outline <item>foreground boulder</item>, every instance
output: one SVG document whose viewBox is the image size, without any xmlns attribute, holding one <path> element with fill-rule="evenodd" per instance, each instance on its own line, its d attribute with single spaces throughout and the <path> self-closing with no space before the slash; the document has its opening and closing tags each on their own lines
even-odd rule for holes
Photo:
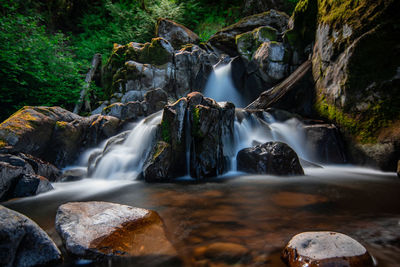
<svg viewBox="0 0 400 267">
<path fill-rule="evenodd" d="M 72 202 L 59 206 L 56 217 L 56 230 L 59 233 L 68 252 L 77 257 L 88 259 L 101 259 L 107 257 L 136 257 L 140 258 L 149 257 L 164 257 L 169 260 L 176 258 L 176 251 L 166 237 L 162 220 L 156 212 L 149 210 L 111 203 L 103 202 Z"/>
<path fill-rule="evenodd" d="M 193 32 L 184 26 L 180 24 L 170 20 L 161 18 L 157 21 L 156 32 L 156 36 L 161 37 L 170 42 L 173 47 L 177 50 L 181 48 L 184 44 L 195 44 L 199 43 L 199 37 Z"/>
<path fill-rule="evenodd" d="M 193 92 L 186 97 L 179 100 L 175 103 L 164 108 L 159 137 L 155 143 L 152 151 L 145 162 L 143 170 L 144 179 L 149 182 L 155 182 L 166 181 L 189 173 L 194 178 L 201 179 L 210 177 L 214 177 L 221 174 L 228 169 L 226 155 L 224 155 L 223 144 L 223 139 L 229 139 L 233 138 L 234 105 L 230 103 L 221 105 L 197 92 Z"/>
<path fill-rule="evenodd" d="M 11 146 L 13 151 L 25 153 L 45 160 L 59 167 L 63 167 L 74 160 L 79 152 L 85 147 L 96 145 L 103 140 L 116 134 L 120 127 L 120 120 L 110 116 L 94 115 L 90 117 L 82 117 L 59 107 L 31 107 L 27 106 L 18 111 L 0 125 L 0 147 Z"/>
<path fill-rule="evenodd" d="M 237 167 L 238 171 L 242 171 L 252 173 L 264 174 L 279 175 L 305 175 L 296 152 L 286 144 L 281 142 L 268 142 L 257 146 L 240 150 L 237 156 Z"/>
<path fill-rule="evenodd" d="M 50 266 L 61 260 L 61 253 L 57 247 L 47 234 L 34 222 L 25 216 L 19 213 L 1 206 L 0 207 L 0 265 L 6 267 L 19 267 L 42 266 Z"/>
<path fill-rule="evenodd" d="M 49 181 L 57 181 L 61 174 L 60 170 L 51 164 L 43 161 L 30 155 L 21 153 L 17 153 L 11 149 L 7 151 L 8 150 L 4 148 L 0 150 L 0 201 L 4 201 L 14 197 L 21 197 L 37 195 L 37 194 L 49 191 L 53 189 Z"/>
<path fill-rule="evenodd" d="M 282 258 L 288 265 L 293 267 L 298 266 L 338 266 L 361 267 L 365 267 L 374 266 L 372 258 L 366 249 L 358 242 L 350 237 L 340 233 L 332 232 L 304 232 L 293 237 L 289 242 L 283 252 Z"/>
</svg>

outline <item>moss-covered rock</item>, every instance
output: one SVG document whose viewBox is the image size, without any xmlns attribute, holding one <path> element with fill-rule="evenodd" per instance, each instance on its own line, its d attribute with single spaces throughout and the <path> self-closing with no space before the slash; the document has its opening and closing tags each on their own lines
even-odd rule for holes
<svg viewBox="0 0 400 267">
<path fill-rule="evenodd" d="M 400 33 L 400 24 L 395 11 L 400 9 L 400 2 L 393 0 L 336 1 L 330 0 L 320 0 L 318 8 L 318 22 L 313 59 L 313 75 L 316 82 L 317 96 L 316 108 L 320 115 L 338 124 L 343 133 L 348 137 L 349 143 L 358 144 L 353 146 L 361 147 L 361 156 L 353 153 L 353 159 L 373 156 L 373 150 L 369 149 L 363 150 L 364 145 L 378 145 L 382 142 L 390 142 L 394 145 L 399 139 L 398 131 L 394 130 L 400 117 L 400 109 L 398 104 L 400 100 L 400 76 L 398 70 L 398 65 L 400 61 L 400 49 L 398 45 Z M 383 141 L 379 136 L 382 131 L 390 133 Z M 396 162 L 391 159 L 393 166 L 389 169 L 394 170 Z M 388 159 L 396 157 L 387 153 Z"/>
<path fill-rule="evenodd" d="M 269 26 L 275 29 L 280 33 L 284 32 L 287 28 L 288 21 L 289 17 L 285 13 L 281 12 L 271 9 L 272 10 L 262 13 L 243 18 L 238 22 L 234 24 L 222 29 L 215 34 L 209 39 L 208 44 L 214 47 L 223 52 L 233 56 L 238 54 L 236 46 L 236 36 L 240 34 L 248 32 L 260 27 L 265 26 Z"/>
<path fill-rule="evenodd" d="M 262 43 L 272 41 L 277 41 L 277 37 L 278 33 L 276 29 L 268 26 L 265 26 L 254 29 L 253 31 L 244 33 L 242 34 L 236 35 L 235 40 L 238 52 L 244 59 L 251 60 L 255 51 L 257 50 Z"/>
</svg>

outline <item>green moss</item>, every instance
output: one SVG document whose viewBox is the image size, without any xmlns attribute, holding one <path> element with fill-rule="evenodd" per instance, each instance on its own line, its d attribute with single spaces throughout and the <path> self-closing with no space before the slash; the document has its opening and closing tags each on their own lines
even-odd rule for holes
<svg viewBox="0 0 400 267">
<path fill-rule="evenodd" d="M 156 38 L 153 38 L 151 42 L 152 43 L 146 43 L 141 50 L 138 58 L 139 62 L 144 63 L 146 63 L 156 65 L 162 65 L 167 63 L 171 61 L 172 57 L 171 53 L 164 48 L 162 44 L 164 40 L 160 37 Z"/>
<path fill-rule="evenodd" d="M 68 123 L 63 121 L 57 121 L 55 124 L 56 128 L 65 129 Z"/>
<path fill-rule="evenodd" d="M 2 148 L 8 145 L 7 142 L 3 141 L 5 140 L 0 139 L 0 148 Z"/>
<path fill-rule="evenodd" d="M 166 149 L 171 145 L 168 143 L 163 141 L 159 141 L 156 146 L 153 156 L 153 161 L 159 157 L 164 150 L 165 152 L 165 148 Z"/>
<path fill-rule="evenodd" d="M 169 143 L 171 142 L 170 125 L 170 123 L 166 120 L 162 120 L 161 125 L 161 135 L 164 142 Z"/>
<path fill-rule="evenodd" d="M 385 108 L 382 101 L 374 105 L 369 107 L 365 113 L 352 115 L 344 112 L 335 106 L 328 103 L 325 98 L 320 98 L 315 105 L 316 110 L 321 116 L 337 124 L 343 132 L 352 136 L 361 143 L 376 143 L 380 129 L 391 125 L 393 122 L 390 118 L 386 116 Z"/>
<path fill-rule="evenodd" d="M 247 33 L 240 34 L 235 37 L 235 41 L 238 51 L 241 55 L 247 57 L 250 61 L 253 54 L 256 50 L 256 43 L 252 32 L 245 32 Z"/>
<path fill-rule="evenodd" d="M 288 41 L 291 46 L 302 52 L 306 46 L 314 41 L 317 22 L 318 8 L 318 0 L 300 0 L 297 5 L 291 17 L 291 23 L 293 23 L 293 28 L 285 33 L 285 37 Z"/>
<path fill-rule="evenodd" d="M 203 136 L 200 130 L 200 109 L 198 106 L 194 106 L 196 107 L 193 107 L 191 112 L 192 114 L 192 134 L 193 136 L 198 138 L 202 138 Z"/>
<path fill-rule="evenodd" d="M 259 42 L 261 43 L 267 41 L 277 41 L 277 30 L 274 28 L 267 26 L 263 26 L 265 27 L 261 27 L 254 30 L 253 31 L 254 38 Z"/>
</svg>

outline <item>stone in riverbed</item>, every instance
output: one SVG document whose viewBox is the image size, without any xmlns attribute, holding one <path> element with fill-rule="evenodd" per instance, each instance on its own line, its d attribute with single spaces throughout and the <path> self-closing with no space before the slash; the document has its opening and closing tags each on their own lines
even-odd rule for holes
<svg viewBox="0 0 400 267">
<path fill-rule="evenodd" d="M 242 171 L 252 173 L 264 174 L 279 175 L 305 175 L 296 152 L 286 144 L 281 142 L 268 142 L 263 144 L 248 148 L 243 149 L 238 152 L 237 159 L 237 167 L 238 171 Z"/>
<path fill-rule="evenodd" d="M 176 251 L 166 237 L 161 219 L 156 212 L 149 210 L 111 203 L 103 202 L 70 202 L 59 207 L 56 216 L 56 229 L 62 238 L 68 252 L 75 256 L 90 259 L 100 259 L 106 257 L 134 257 L 141 258 L 158 256 L 170 260 L 176 259 Z"/>
<path fill-rule="evenodd" d="M 306 232 L 298 234 L 291 239 L 284 250 L 282 256 L 283 260 L 291 267 L 304 266 L 334 266 L 365 267 L 374 266 L 372 258 L 368 252 L 360 243 L 348 236 L 340 233 L 324 231 L 322 232 Z"/>
<path fill-rule="evenodd" d="M 43 230 L 34 222 L 25 216 L 15 211 L 0 206 L 0 266 L 9 267 L 20 267 L 41 266 L 53 264 L 61 260 L 61 253 L 55 244 Z"/>
</svg>

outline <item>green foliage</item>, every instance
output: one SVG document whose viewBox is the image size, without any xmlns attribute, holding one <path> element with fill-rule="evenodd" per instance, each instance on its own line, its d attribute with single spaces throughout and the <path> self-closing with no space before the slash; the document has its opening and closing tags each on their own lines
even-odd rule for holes
<svg viewBox="0 0 400 267">
<path fill-rule="evenodd" d="M 162 120 L 161 125 L 161 132 L 162 138 L 164 142 L 169 143 L 171 142 L 170 125 L 170 123 L 166 120 Z"/>
<path fill-rule="evenodd" d="M 0 115 L 0 119 L 4 119 L 20 108 L 25 105 L 59 105 L 68 108 L 72 107 L 78 97 L 81 84 L 82 78 L 78 71 L 80 67 L 80 63 L 73 56 L 65 45 L 68 40 L 63 34 L 59 33 L 48 35 L 43 25 L 42 27 L 40 17 L 23 15 L 17 12 L 17 5 L 3 3 L 3 8 L 0 23 L 2 31 L 0 33 L 0 104 L 2 108 Z"/>
</svg>

